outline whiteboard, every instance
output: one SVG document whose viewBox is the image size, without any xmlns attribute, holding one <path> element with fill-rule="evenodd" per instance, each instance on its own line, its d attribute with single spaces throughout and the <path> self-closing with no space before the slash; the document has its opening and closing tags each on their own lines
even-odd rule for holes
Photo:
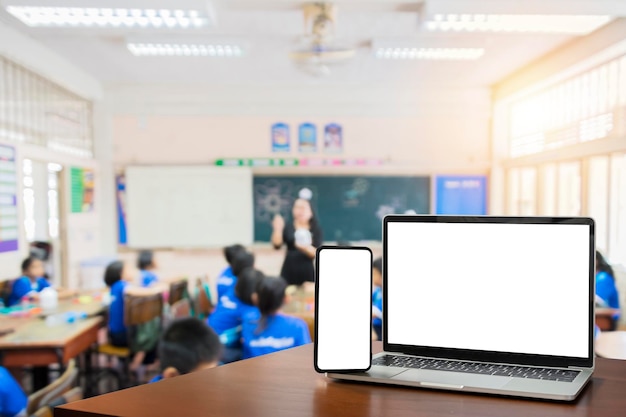
<svg viewBox="0 0 626 417">
<path fill-rule="evenodd" d="M 128 232 L 128 246 L 135 248 L 195 248 L 218 247 L 236 243 L 247 245 L 252 243 L 253 232 L 252 172 L 249 168 L 233 167 L 183 166 L 131 166 L 126 169 L 126 197 Z"/>
</svg>

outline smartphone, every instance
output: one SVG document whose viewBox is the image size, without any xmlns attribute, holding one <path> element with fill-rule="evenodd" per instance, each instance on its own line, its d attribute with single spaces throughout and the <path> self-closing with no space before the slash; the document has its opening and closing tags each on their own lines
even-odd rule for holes
<svg viewBox="0 0 626 417">
<path fill-rule="evenodd" d="M 372 315 L 372 252 L 367 247 L 350 247 L 322 246 L 317 249 L 316 262 L 315 307 L 315 326 L 314 367 L 317 372 L 349 372 L 366 371 L 371 367 Z"/>
</svg>

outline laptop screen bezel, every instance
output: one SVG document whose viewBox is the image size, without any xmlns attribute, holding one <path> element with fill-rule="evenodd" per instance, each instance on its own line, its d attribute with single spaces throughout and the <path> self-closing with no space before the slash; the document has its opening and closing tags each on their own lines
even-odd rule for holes
<svg viewBox="0 0 626 417">
<path fill-rule="evenodd" d="M 383 346 L 385 352 L 395 352 L 418 356 L 476 361 L 545 366 L 593 368 L 594 364 L 594 331 L 595 315 L 594 311 L 595 301 L 595 224 L 593 219 L 585 217 L 522 217 L 500 216 L 455 216 L 433 215 L 388 215 L 383 220 L 383 306 L 388 305 L 387 293 L 388 283 L 387 263 L 388 255 L 388 223 L 409 222 L 434 223 L 479 223 L 512 224 L 545 224 L 549 225 L 568 224 L 584 225 L 589 226 L 589 276 L 590 280 L 588 310 L 589 317 L 588 340 L 588 352 L 587 357 L 572 357 L 477 350 L 394 344 L 388 342 L 388 309 L 383 307 Z M 553 325 L 558 326 L 556 318 Z M 546 325 L 550 325 L 548 320 Z"/>
</svg>

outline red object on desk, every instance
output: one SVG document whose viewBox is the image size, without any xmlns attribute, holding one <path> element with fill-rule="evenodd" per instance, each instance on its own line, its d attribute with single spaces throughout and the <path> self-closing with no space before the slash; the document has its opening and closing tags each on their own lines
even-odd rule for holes
<svg viewBox="0 0 626 417">
<path fill-rule="evenodd" d="M 586 417 L 614 417 L 626 415 L 626 362 L 603 359 L 597 359 L 597 372 L 578 400 L 572 403 L 561 403 L 419 389 L 339 382 L 328 379 L 313 370 L 313 344 L 304 346 L 272 354 L 101 396 L 55 408 L 55 417 L 120 416 L 128 417 L 215 416 L 242 417 L 273 417 L 322 416 L 361 417 L 365 416 L 422 417 L 467 416 L 476 417 L 503 416 L 510 417 L 549 416 Z M 382 343 L 375 342 L 374 352 L 381 351 Z"/>
</svg>

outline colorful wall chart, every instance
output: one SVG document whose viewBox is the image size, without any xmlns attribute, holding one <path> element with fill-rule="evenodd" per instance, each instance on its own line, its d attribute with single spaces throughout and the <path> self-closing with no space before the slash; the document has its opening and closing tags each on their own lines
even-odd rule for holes
<svg viewBox="0 0 626 417">
<path fill-rule="evenodd" d="M 272 152 L 290 152 L 290 135 L 289 126 L 285 123 L 274 123 L 271 128 L 271 134 Z"/>
<path fill-rule="evenodd" d="M 9 252 L 18 250 L 19 228 L 19 219 L 17 201 L 17 177 L 16 154 L 15 148 L 10 146 L 0 145 L 0 252 Z"/>
<path fill-rule="evenodd" d="M 343 131 L 341 125 L 334 123 L 330 123 L 325 126 L 324 133 L 324 151 L 327 153 L 339 153 L 343 152 Z"/>
<path fill-rule="evenodd" d="M 94 171 L 90 169 L 75 167 L 71 167 L 70 176 L 71 174 L 71 213 L 81 213 L 93 211 L 94 205 Z"/>
<path fill-rule="evenodd" d="M 304 153 L 313 153 L 317 152 L 317 130 L 315 124 L 309 123 L 302 123 L 299 127 L 299 152 Z"/>
</svg>

